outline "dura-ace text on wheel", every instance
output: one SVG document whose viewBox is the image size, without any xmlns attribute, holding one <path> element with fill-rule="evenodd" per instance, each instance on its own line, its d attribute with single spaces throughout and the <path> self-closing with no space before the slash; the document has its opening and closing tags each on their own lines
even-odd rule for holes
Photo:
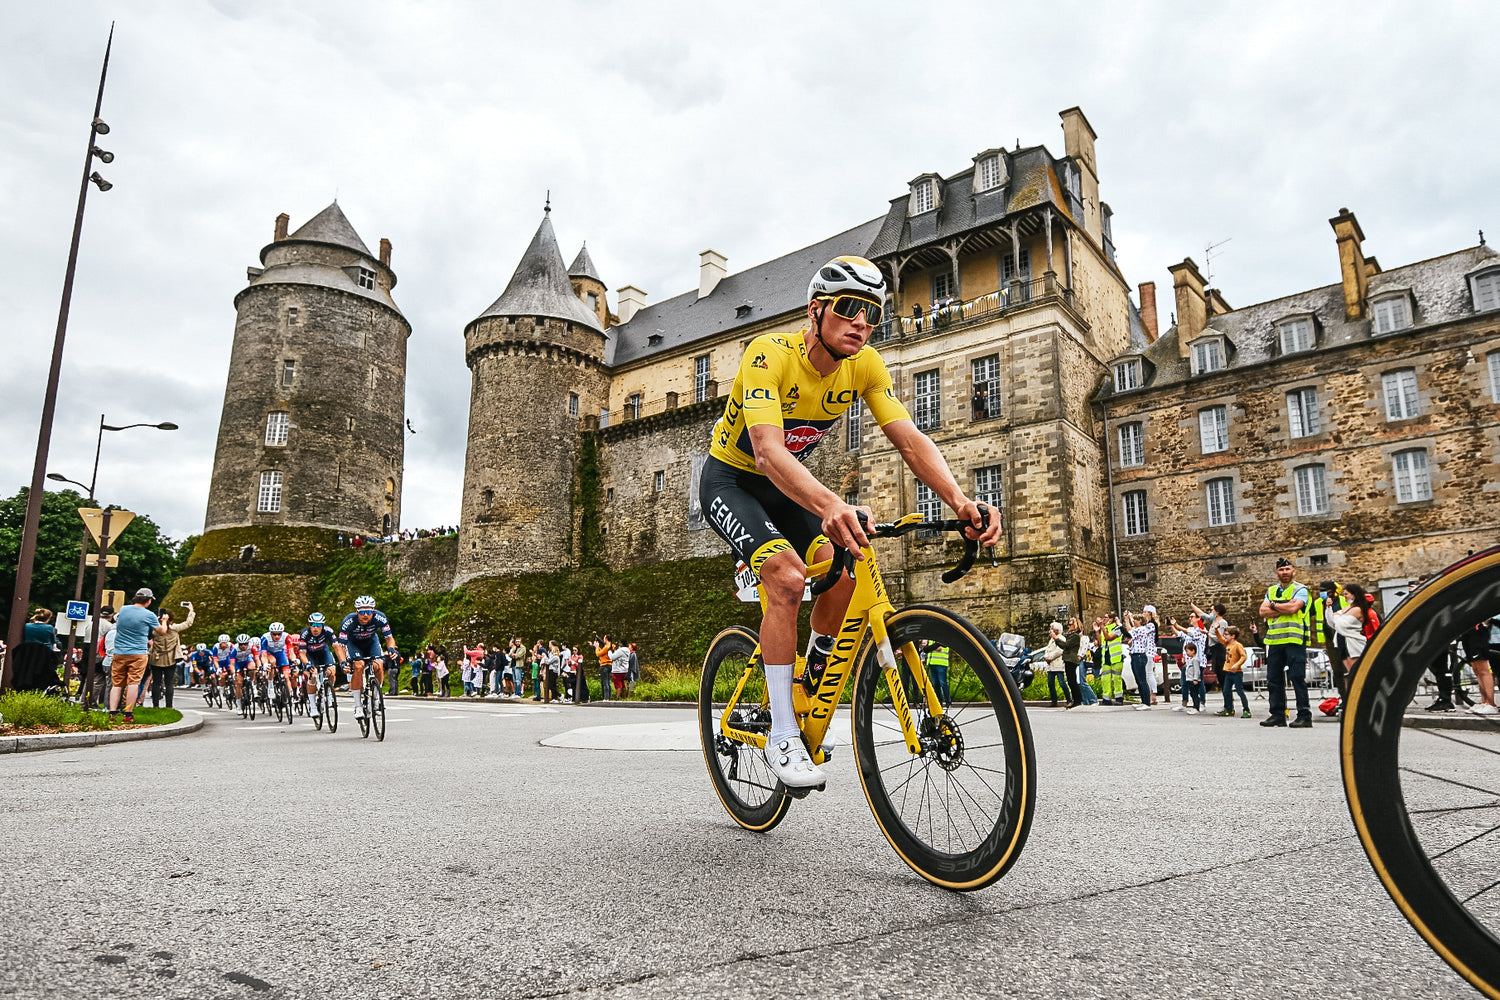
<svg viewBox="0 0 1500 1000">
<path fill-rule="evenodd" d="M 876 821 L 899 857 L 928 880 L 953 890 L 981 889 L 1002 877 L 1019 857 L 1027 839 L 1035 804 L 1035 760 L 1029 726 L 1015 682 L 1001 666 L 991 642 L 966 621 L 940 608 L 917 605 L 900 610 L 885 620 L 906 696 L 894 699 L 874 643 L 866 643 L 857 667 L 853 703 L 855 750 L 861 781 Z M 948 650 L 946 710 L 934 716 L 919 696 L 902 653 L 929 645 Z M 920 743 L 916 754 L 908 745 L 900 712 L 910 712 Z"/>
<path fill-rule="evenodd" d="M 735 718 L 731 720 L 737 730 L 762 734 L 770 732 L 770 712 L 766 705 L 764 675 L 754 655 L 758 640 L 754 630 L 736 625 L 720 633 L 710 646 L 700 678 L 699 720 L 705 760 L 716 792 L 730 815 L 744 828 L 760 832 L 773 828 L 786 815 L 790 802 L 789 794 L 772 773 L 760 748 L 730 739 L 720 731 L 725 707 L 743 681 L 744 686 L 733 710 Z"/>
<path fill-rule="evenodd" d="M 1430 665 L 1445 660 L 1452 644 L 1461 634 L 1500 615 L 1500 547 L 1455 564 L 1411 594 L 1370 641 L 1351 684 L 1341 732 L 1341 764 L 1351 817 L 1374 869 L 1404 916 L 1444 960 L 1487 997 L 1500 999 L 1500 857 L 1500 716 L 1406 714 Z"/>
</svg>

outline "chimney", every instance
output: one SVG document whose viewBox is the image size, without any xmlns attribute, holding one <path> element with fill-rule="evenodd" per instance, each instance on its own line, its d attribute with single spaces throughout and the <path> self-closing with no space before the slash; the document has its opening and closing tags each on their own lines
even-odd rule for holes
<svg viewBox="0 0 1500 1000">
<path fill-rule="evenodd" d="M 700 252 L 700 286 L 697 298 L 701 299 L 709 295 L 726 274 L 727 257 L 713 249 L 706 249 Z"/>
<path fill-rule="evenodd" d="M 1218 289 L 1209 287 L 1206 291 L 1209 318 L 1226 314 L 1233 311 L 1231 307 Z"/>
<path fill-rule="evenodd" d="M 1169 267 L 1174 279 L 1174 287 L 1180 355 L 1185 358 L 1189 356 L 1189 343 L 1207 328 L 1207 306 L 1205 294 L 1204 280 L 1191 258 L 1185 258 L 1183 262 Z"/>
<path fill-rule="evenodd" d="M 1095 148 L 1096 134 L 1079 107 L 1074 107 L 1059 113 L 1064 133 L 1065 154 L 1079 166 L 1082 198 L 1084 206 L 1083 228 L 1098 246 L 1103 246 L 1103 221 L 1101 216 Z"/>
<path fill-rule="evenodd" d="M 1341 270 L 1343 294 L 1347 320 L 1363 319 L 1368 286 L 1368 275 L 1365 258 L 1362 251 L 1363 234 L 1355 217 L 1347 208 L 1341 208 L 1339 215 L 1329 220 L 1336 234 Z"/>
<path fill-rule="evenodd" d="M 289 216 L 287 213 L 281 213 L 276 217 L 273 241 L 281 241 L 286 239 L 288 234 Z"/>
<path fill-rule="evenodd" d="M 382 266 L 389 268 L 390 264 L 392 245 L 388 238 L 381 238 L 379 242 L 379 261 Z"/>
<path fill-rule="evenodd" d="M 628 285 L 617 289 L 617 309 L 618 319 L 621 324 L 628 323 L 637 311 L 645 307 L 646 301 L 646 292 L 634 286 Z"/>
<path fill-rule="evenodd" d="M 1148 343 L 1154 343 L 1159 337 L 1157 306 L 1156 299 L 1156 290 L 1154 282 L 1142 282 L 1138 287 L 1140 303 L 1140 315 L 1145 330 Z"/>
</svg>

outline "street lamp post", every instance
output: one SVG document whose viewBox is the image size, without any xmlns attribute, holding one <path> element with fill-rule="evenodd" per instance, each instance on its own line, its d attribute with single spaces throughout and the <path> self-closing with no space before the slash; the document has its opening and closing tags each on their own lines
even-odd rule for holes
<svg viewBox="0 0 1500 1000">
<path fill-rule="evenodd" d="M 98 148 L 98 136 L 108 134 L 110 128 L 100 117 L 113 31 L 112 23 L 102 67 L 81 183 L 42 413 L 33 472 L 21 542 L 7 638 L 7 650 L 0 668 L 0 692 L 10 687 L 13 664 L 13 651 L 20 643 L 28 609 L 40 516 L 44 479 L 56 402 L 66 330 L 88 187 L 91 180 L 104 192 L 113 185 L 91 169 L 96 156 L 104 163 L 112 161 L 114 155 Z"/>
</svg>

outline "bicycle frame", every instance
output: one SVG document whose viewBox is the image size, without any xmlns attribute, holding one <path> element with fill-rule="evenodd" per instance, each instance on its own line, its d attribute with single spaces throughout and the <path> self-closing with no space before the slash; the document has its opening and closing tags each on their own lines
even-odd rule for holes
<svg viewBox="0 0 1500 1000">
<path fill-rule="evenodd" d="M 799 721 L 816 764 L 825 763 L 824 741 L 845 688 L 867 643 L 873 641 L 910 754 L 921 754 L 919 738 L 886 627 L 886 618 L 897 610 L 888 598 L 872 545 L 861 548 L 864 558 L 853 562 L 854 590 L 817 689 L 809 696 L 800 683 L 794 683 L 793 694 Z M 766 736 L 741 730 L 730 724 L 750 676 L 759 668 L 760 650 L 758 644 L 721 716 L 720 733 L 725 737 L 763 750 Z M 909 644 L 902 649 L 903 659 L 931 716 L 943 715 L 944 709 L 915 649 Z M 821 579 L 832 567 L 832 558 L 807 567 L 808 580 Z M 919 523 L 923 515 L 912 513 L 895 522 L 897 526 Z M 762 610 L 766 611 L 767 597 L 763 583 L 756 583 Z M 797 666 L 805 670 L 805 657 L 797 655 Z M 763 697 L 761 708 L 769 703 Z"/>
</svg>

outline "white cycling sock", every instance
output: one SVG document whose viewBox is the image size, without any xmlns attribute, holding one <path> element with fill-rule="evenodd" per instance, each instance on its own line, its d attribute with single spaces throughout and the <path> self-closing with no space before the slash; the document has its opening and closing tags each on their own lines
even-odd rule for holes
<svg viewBox="0 0 1500 1000">
<path fill-rule="evenodd" d="M 784 739 L 798 739 L 799 733 L 792 698 L 793 664 L 765 664 L 764 668 L 772 720 L 771 731 L 768 738 L 768 743 L 777 743 Z"/>
</svg>

